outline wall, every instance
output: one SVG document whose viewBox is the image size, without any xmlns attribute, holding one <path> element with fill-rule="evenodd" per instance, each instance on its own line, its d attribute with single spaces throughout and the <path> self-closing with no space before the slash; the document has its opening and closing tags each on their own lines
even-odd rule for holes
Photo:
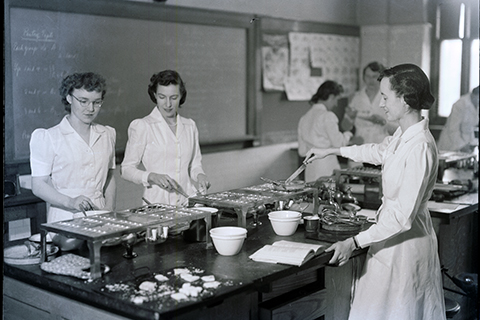
<svg viewBox="0 0 480 320">
<path fill-rule="evenodd" d="M 275 179 L 284 179 L 298 167 L 296 150 L 290 150 L 296 147 L 296 143 L 278 143 L 270 145 L 232 151 L 203 154 L 203 163 L 204 169 L 212 184 L 210 192 L 222 191 L 262 183 L 260 177 Z M 195 8 L 248 13 L 279 18 L 296 20 L 349 25 L 356 25 L 356 1 L 348 0 L 324 0 L 320 2 L 316 0 L 283 1 L 261 0 L 252 1 L 242 0 L 167 0 L 166 5 L 171 5 Z M 141 204 L 142 187 L 126 181 L 119 176 L 119 167 L 116 171 L 117 181 L 117 209 L 130 208 Z M 292 121 L 297 123 L 300 116 L 308 110 L 308 103 L 298 103 L 296 108 L 292 108 Z M 275 119 L 262 119 L 262 121 L 275 121 Z M 131 0 L 136 1 L 153 2 L 150 0 Z M 291 137 L 285 137 L 285 141 L 291 141 Z M 280 110 L 278 114 L 283 114 Z"/>
<path fill-rule="evenodd" d="M 357 0 L 297 0 L 293 1 L 257 0 L 204 0 L 200 1 L 196 0 L 167 0 L 165 4 L 171 5 L 205 9 L 239 12 L 281 18 L 303 21 L 308 21 L 352 25 L 357 25 L 356 16 L 356 6 Z M 141 1 L 152 2 L 147 0 L 135 0 Z"/>
</svg>

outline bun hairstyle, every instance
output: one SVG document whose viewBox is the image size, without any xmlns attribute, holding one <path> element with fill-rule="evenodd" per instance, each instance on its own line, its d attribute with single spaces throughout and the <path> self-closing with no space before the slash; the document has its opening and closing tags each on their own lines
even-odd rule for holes
<svg viewBox="0 0 480 320">
<path fill-rule="evenodd" d="M 379 81 L 386 77 L 389 78 L 391 89 L 396 93 L 397 97 L 403 96 L 404 101 L 412 108 L 417 110 L 426 109 L 430 109 L 435 100 L 431 92 L 429 79 L 422 70 L 421 68 L 413 64 L 401 64 L 385 70 L 381 73 L 378 79 Z"/>
<path fill-rule="evenodd" d="M 74 73 L 65 77 L 62 81 L 59 91 L 61 98 L 63 104 L 64 104 L 66 112 L 71 112 L 71 106 L 66 97 L 72 93 L 76 89 L 83 89 L 89 92 L 95 91 L 102 93 L 102 99 L 104 98 L 106 91 L 106 82 L 104 78 L 100 75 L 92 72 L 87 72 L 85 73 Z"/>
<path fill-rule="evenodd" d="M 368 69 L 372 70 L 374 72 L 378 72 L 380 73 L 384 71 L 385 69 L 385 67 L 380 63 L 376 61 L 372 61 L 374 62 L 370 62 L 367 66 L 364 67 L 363 71 L 363 75 L 364 77 L 367 70 Z"/>
<path fill-rule="evenodd" d="M 340 95 L 344 91 L 342 86 L 334 81 L 330 80 L 327 80 L 319 87 L 317 91 L 312 97 L 309 102 L 310 106 L 315 104 L 319 102 L 317 101 L 324 101 L 328 100 L 329 97 L 332 93 L 335 97 L 336 96 Z"/>
<path fill-rule="evenodd" d="M 167 86 L 171 84 L 175 85 L 179 85 L 181 97 L 180 100 L 180 106 L 184 103 L 186 99 L 187 93 L 185 85 L 178 72 L 171 70 L 165 70 L 160 72 L 153 75 L 150 79 L 150 83 L 148 86 L 148 93 L 152 101 L 153 101 L 156 105 L 157 101 L 155 96 L 158 85 Z"/>
</svg>

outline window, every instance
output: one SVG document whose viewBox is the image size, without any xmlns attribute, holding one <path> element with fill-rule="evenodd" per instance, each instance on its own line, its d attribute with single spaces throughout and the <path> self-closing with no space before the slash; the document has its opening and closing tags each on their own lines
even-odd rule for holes
<svg viewBox="0 0 480 320">
<path fill-rule="evenodd" d="M 478 28 L 478 2 L 475 0 L 445 0 L 437 8 L 437 21 L 436 36 L 438 40 L 439 59 L 438 70 L 439 74 L 438 79 L 438 103 L 437 116 L 442 117 L 448 117 L 451 111 L 452 105 L 459 99 L 461 95 L 471 91 L 474 88 L 479 85 L 479 51 Z"/>
<path fill-rule="evenodd" d="M 469 91 L 472 91 L 475 87 L 479 86 L 479 72 L 480 68 L 479 63 L 480 58 L 479 47 L 479 39 L 477 38 L 472 41 L 470 56 L 470 72 Z"/>
<path fill-rule="evenodd" d="M 448 117 L 450 113 L 453 103 L 460 97 L 461 87 L 461 74 L 462 66 L 461 68 L 462 56 L 462 40 L 458 39 L 454 40 L 442 40 L 440 47 L 440 66 L 439 89 L 439 96 L 438 115 L 444 117 Z"/>
</svg>

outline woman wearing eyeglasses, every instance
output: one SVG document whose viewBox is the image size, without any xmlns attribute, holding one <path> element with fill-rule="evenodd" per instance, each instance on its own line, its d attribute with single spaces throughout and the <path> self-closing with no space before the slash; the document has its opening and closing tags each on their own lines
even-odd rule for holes
<svg viewBox="0 0 480 320">
<path fill-rule="evenodd" d="M 94 73 L 75 73 L 64 78 L 59 91 L 67 113 L 59 124 L 48 129 L 36 129 L 32 134 L 30 142 L 30 159 L 32 174 L 32 190 L 35 195 L 47 202 L 48 206 L 47 221 L 52 222 L 71 219 L 82 216 L 81 210 L 114 210 L 116 186 L 112 171 L 115 167 L 115 150 L 116 132 L 114 128 L 98 124 L 94 122 L 101 108 L 106 90 L 106 84 L 104 78 Z"/>
</svg>

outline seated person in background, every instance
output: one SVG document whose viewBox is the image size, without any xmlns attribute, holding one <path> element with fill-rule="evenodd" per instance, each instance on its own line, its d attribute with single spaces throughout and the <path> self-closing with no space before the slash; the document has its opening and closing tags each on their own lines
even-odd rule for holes
<svg viewBox="0 0 480 320">
<path fill-rule="evenodd" d="M 197 192 L 205 193 L 210 184 L 203 170 L 197 128 L 194 121 L 179 115 L 179 110 L 186 100 L 187 92 L 183 81 L 177 71 L 165 70 L 153 75 L 148 86 L 148 93 L 151 100 L 155 105 L 150 114 L 142 118 L 133 120 L 128 129 L 128 139 L 124 159 L 121 165 L 121 174 L 123 178 L 145 187 L 143 195 L 148 202 L 176 205 L 186 205 L 188 200 L 184 195 L 193 195 Z M 144 168 L 138 168 L 141 163 Z"/>
<path fill-rule="evenodd" d="M 387 135 L 391 135 L 397 129 L 398 125 L 387 121 L 384 113 L 379 106 L 381 98 L 378 78 L 381 72 L 385 69 L 383 65 L 377 62 L 370 62 L 363 70 L 363 79 L 365 86 L 360 90 L 354 93 L 352 97 L 343 119 L 341 125 L 344 130 L 352 130 L 353 126 L 355 129 L 355 135 L 352 140 L 353 144 L 376 143 L 380 143 Z"/>
<path fill-rule="evenodd" d="M 299 147 L 298 152 L 301 157 L 305 157 L 307 152 L 313 148 L 325 148 L 346 146 L 353 135 L 351 132 L 340 132 L 339 127 L 339 121 L 336 115 L 332 111 L 337 105 L 338 100 L 344 88 L 339 84 L 333 81 L 328 80 L 323 83 L 308 103 L 312 106 L 308 112 L 300 118 L 298 129 L 298 141 Z M 334 169 L 341 169 L 336 155 L 332 155 L 307 166 L 305 173 L 305 179 L 307 182 L 314 181 L 319 178 L 325 176 L 332 176 Z"/>
<path fill-rule="evenodd" d="M 455 102 L 452 108 L 451 113 L 441 133 L 438 143 L 438 149 L 442 151 L 451 151 L 472 152 L 475 146 L 478 146 L 479 107 L 479 88 L 478 86 L 471 91 L 473 92 L 461 96 L 459 100 Z"/>
<path fill-rule="evenodd" d="M 76 73 L 66 77 L 63 81 L 59 90 L 65 109 L 68 113 L 59 124 L 48 129 L 37 129 L 32 133 L 30 143 L 30 161 L 32 173 L 32 192 L 48 204 L 47 222 L 53 222 L 72 219 L 83 216 L 82 210 L 88 211 L 98 209 L 114 211 L 116 188 L 113 172 L 115 165 L 115 152 L 116 132 L 114 128 L 94 123 L 101 109 L 106 91 L 105 81 L 100 75 L 93 73 Z M 58 239 L 62 250 L 71 250 L 82 244 L 80 239 L 76 244 L 73 240 L 68 247 L 62 244 L 63 236 L 56 235 L 53 240 Z"/>
</svg>

